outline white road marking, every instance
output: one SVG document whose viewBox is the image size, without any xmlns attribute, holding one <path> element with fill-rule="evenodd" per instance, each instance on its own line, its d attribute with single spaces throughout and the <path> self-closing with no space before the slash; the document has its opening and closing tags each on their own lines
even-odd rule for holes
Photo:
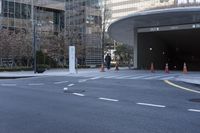
<svg viewBox="0 0 200 133">
<path fill-rule="evenodd" d="M 86 95 L 79 93 L 73 93 L 74 95 L 84 97 Z"/>
<path fill-rule="evenodd" d="M 167 106 L 154 104 L 146 103 L 136 103 L 139 105 L 150 106 L 154 107 L 165 108 Z"/>
<path fill-rule="evenodd" d="M 141 79 L 139 78 L 149 77 L 151 75 L 143 75 L 141 76 L 135 76 L 131 78 L 128 79 Z"/>
<path fill-rule="evenodd" d="M 16 84 L 1 84 L 1 86 L 16 86 Z"/>
<path fill-rule="evenodd" d="M 88 74 L 89 73 L 83 74 L 82 74 L 78 76 L 87 77 L 94 77 L 98 76 L 98 73 L 93 74 L 91 73 Z"/>
<path fill-rule="evenodd" d="M 171 76 L 167 77 L 161 78 L 161 80 L 167 80 L 174 79 L 174 76 Z"/>
<path fill-rule="evenodd" d="M 120 77 L 122 76 L 126 76 L 123 74 L 120 75 L 120 74 L 116 75 L 112 75 L 108 76 L 109 75 L 102 77 L 105 78 L 109 78 L 107 79 Z"/>
<path fill-rule="evenodd" d="M 31 83 L 27 85 L 31 86 L 37 86 L 44 85 L 44 83 Z"/>
<path fill-rule="evenodd" d="M 61 84 L 69 82 L 70 81 L 62 81 L 58 82 L 54 82 L 54 84 Z"/>
<path fill-rule="evenodd" d="M 200 113 L 200 110 L 194 109 L 188 109 L 188 111 L 192 112 L 196 112 Z"/>
<path fill-rule="evenodd" d="M 103 77 L 106 78 L 112 78 L 117 76 L 105 76 L 107 77 Z"/>
<path fill-rule="evenodd" d="M 100 79 L 102 77 L 94 77 L 89 79 L 92 79 L 90 80 Z"/>
<path fill-rule="evenodd" d="M 107 98 L 100 97 L 99 99 L 102 100 L 115 102 L 118 102 L 120 100 Z"/>
<path fill-rule="evenodd" d="M 116 79 L 123 79 L 128 78 L 133 76 L 131 75 L 127 76 L 124 76 L 116 77 Z"/>
<path fill-rule="evenodd" d="M 74 86 L 74 84 L 69 84 L 68 87 L 70 87 Z"/>
<path fill-rule="evenodd" d="M 65 91 L 67 91 L 69 89 L 66 87 L 62 89 Z"/>
<path fill-rule="evenodd" d="M 85 79 L 77 81 L 80 83 L 88 81 Z"/>
<path fill-rule="evenodd" d="M 200 94 L 200 91 L 193 90 L 185 87 L 180 86 L 171 82 L 167 80 L 164 81 L 164 82 L 174 87 L 184 90 L 196 93 Z"/>
<path fill-rule="evenodd" d="M 147 80 L 150 79 L 154 79 L 162 77 L 164 77 L 164 75 L 156 75 L 158 76 L 153 76 L 145 78 L 142 78 Z"/>
</svg>

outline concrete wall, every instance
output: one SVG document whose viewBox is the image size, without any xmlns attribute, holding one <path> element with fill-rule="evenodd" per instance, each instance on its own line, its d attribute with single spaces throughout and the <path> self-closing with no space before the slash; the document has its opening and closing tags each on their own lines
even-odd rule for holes
<svg viewBox="0 0 200 133">
<path fill-rule="evenodd" d="M 160 69 L 160 70 L 164 69 L 165 65 L 165 64 L 167 61 L 167 57 L 165 53 L 166 53 L 167 49 L 165 42 L 157 36 L 155 35 L 157 34 L 149 33 L 139 33 L 138 36 L 138 68 L 141 69 L 150 69 L 150 65 L 152 61 L 154 64 L 155 69 Z"/>
</svg>

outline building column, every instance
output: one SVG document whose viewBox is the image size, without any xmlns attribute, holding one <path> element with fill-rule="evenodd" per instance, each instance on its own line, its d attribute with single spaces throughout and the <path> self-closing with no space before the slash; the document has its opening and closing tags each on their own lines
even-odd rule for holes
<svg viewBox="0 0 200 133">
<path fill-rule="evenodd" d="M 134 47 L 133 45 L 134 55 L 133 59 L 134 58 L 133 60 L 134 62 L 134 68 L 137 69 L 138 67 L 138 43 L 137 39 L 138 41 L 137 34 L 137 30 L 135 27 L 133 30 L 133 43 Z"/>
</svg>

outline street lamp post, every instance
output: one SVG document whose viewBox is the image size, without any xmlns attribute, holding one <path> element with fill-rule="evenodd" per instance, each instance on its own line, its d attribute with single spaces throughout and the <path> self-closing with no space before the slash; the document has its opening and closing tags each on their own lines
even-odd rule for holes
<svg viewBox="0 0 200 133">
<path fill-rule="evenodd" d="M 32 29 L 32 38 L 33 52 L 33 61 L 34 59 L 33 65 L 34 73 L 36 73 L 37 72 L 36 67 L 37 62 L 36 61 L 36 35 L 35 37 L 36 30 L 34 18 L 34 0 L 32 0 L 31 3 L 31 15 Z"/>
</svg>

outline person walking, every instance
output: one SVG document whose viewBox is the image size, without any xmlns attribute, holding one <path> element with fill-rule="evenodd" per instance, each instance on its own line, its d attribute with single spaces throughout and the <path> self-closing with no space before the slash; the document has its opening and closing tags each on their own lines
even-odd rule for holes
<svg viewBox="0 0 200 133">
<path fill-rule="evenodd" d="M 108 53 L 105 58 L 106 63 L 108 71 L 110 68 L 111 57 Z"/>
</svg>

